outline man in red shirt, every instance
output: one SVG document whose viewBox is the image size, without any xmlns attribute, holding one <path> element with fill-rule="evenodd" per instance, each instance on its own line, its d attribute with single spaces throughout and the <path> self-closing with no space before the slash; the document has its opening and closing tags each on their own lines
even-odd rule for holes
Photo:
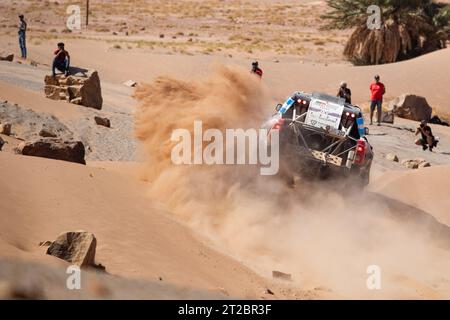
<svg viewBox="0 0 450 320">
<path fill-rule="evenodd" d="M 263 74 L 262 68 L 261 70 L 259 67 L 259 63 L 256 61 L 252 63 L 252 68 L 251 72 L 257 75 L 261 78 Z"/>
<path fill-rule="evenodd" d="M 55 56 L 52 66 L 52 73 L 54 77 L 56 75 L 55 70 L 56 69 L 57 69 L 62 72 L 67 76 L 69 75 L 70 61 L 70 56 L 68 52 L 64 49 L 64 43 L 58 43 L 58 49 L 54 52 Z"/>
<path fill-rule="evenodd" d="M 381 119 L 382 107 L 383 96 L 385 93 L 385 88 L 384 84 L 380 82 L 380 76 L 376 74 L 375 78 L 375 82 L 373 82 L 370 86 L 371 95 L 370 116 L 370 123 L 372 126 L 373 122 L 373 116 L 375 108 L 376 106 L 377 110 L 377 117 L 378 127 L 381 123 Z"/>
</svg>

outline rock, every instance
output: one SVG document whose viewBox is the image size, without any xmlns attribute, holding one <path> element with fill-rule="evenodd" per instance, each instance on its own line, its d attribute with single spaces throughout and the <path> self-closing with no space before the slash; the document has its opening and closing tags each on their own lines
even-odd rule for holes
<svg viewBox="0 0 450 320">
<path fill-rule="evenodd" d="M 0 134 L 3 134 L 9 136 L 11 135 L 11 131 L 12 125 L 9 123 L 4 123 L 0 125 Z"/>
<path fill-rule="evenodd" d="M 39 136 L 43 137 L 47 137 L 54 138 L 58 136 L 55 133 L 48 129 L 44 128 L 40 130 L 39 135 Z"/>
<path fill-rule="evenodd" d="M 31 66 L 36 67 L 38 66 L 38 63 L 36 61 L 32 60 L 31 59 L 30 64 Z"/>
<path fill-rule="evenodd" d="M 46 86 L 59 86 L 59 82 L 62 78 L 62 76 L 61 75 L 57 75 L 54 77 L 50 75 L 46 75 L 44 79 L 44 82 Z"/>
<path fill-rule="evenodd" d="M 41 241 L 39 244 L 39 246 L 49 246 L 53 243 L 52 242 L 48 240 L 46 241 Z"/>
<path fill-rule="evenodd" d="M 284 273 L 279 271 L 272 271 L 272 277 L 276 279 L 278 279 L 290 281 L 292 278 L 291 274 Z"/>
<path fill-rule="evenodd" d="M 430 163 L 423 159 L 410 159 L 406 160 L 403 160 L 401 164 L 410 169 L 416 169 L 426 167 L 430 167 L 431 165 Z"/>
<path fill-rule="evenodd" d="M 382 114 L 381 118 L 381 122 L 386 123 L 394 124 L 394 113 L 391 109 L 391 111 L 386 111 L 388 112 L 383 111 Z"/>
<path fill-rule="evenodd" d="M 132 80 L 129 80 L 123 83 L 125 86 L 131 87 L 135 87 L 137 84 L 138 83 Z"/>
<path fill-rule="evenodd" d="M 393 112 L 396 116 L 403 118 L 417 121 L 426 120 L 428 121 L 431 117 L 432 109 L 424 97 L 409 94 L 405 94 L 389 102 L 389 110 Z"/>
<path fill-rule="evenodd" d="M 81 267 L 90 266 L 95 266 L 95 257 L 97 240 L 93 234 L 85 231 L 76 231 L 74 232 L 65 232 L 60 234 L 55 241 L 51 244 L 47 250 L 47 254 L 54 256 Z"/>
<path fill-rule="evenodd" d="M 0 152 L 2 150 L 3 146 L 5 143 L 5 142 L 0 136 Z"/>
<path fill-rule="evenodd" d="M 63 75 L 57 75 L 54 77 L 50 75 L 47 75 L 44 80 L 45 84 L 44 88 L 46 97 L 55 100 L 65 100 L 69 102 L 101 110 L 103 102 L 100 81 L 97 71 L 88 71 L 84 73 L 80 72 L 66 77 Z"/>
<path fill-rule="evenodd" d="M 269 289 L 266 289 L 265 293 L 267 294 L 274 295 L 274 292 Z"/>
<path fill-rule="evenodd" d="M 12 62 L 14 58 L 14 54 L 12 53 L 0 52 L 0 61 L 7 61 Z"/>
<path fill-rule="evenodd" d="M 110 120 L 107 118 L 96 116 L 94 117 L 96 118 L 94 118 L 97 125 L 105 126 L 106 127 L 110 128 L 111 124 L 110 125 Z"/>
<path fill-rule="evenodd" d="M 70 100 L 70 103 L 78 105 L 81 105 L 82 101 L 81 97 L 80 97 Z"/>
<path fill-rule="evenodd" d="M 392 153 L 390 153 L 386 155 L 386 159 L 391 161 L 398 162 L 399 162 L 399 159 L 397 155 Z"/>
<path fill-rule="evenodd" d="M 426 161 L 423 161 L 419 163 L 419 168 L 430 167 L 431 167 L 431 164 L 430 163 Z"/>
<path fill-rule="evenodd" d="M 417 169 L 418 167 L 418 162 L 417 162 L 414 160 L 404 160 L 400 163 L 403 165 L 407 168 L 412 169 Z"/>
<path fill-rule="evenodd" d="M 450 126 L 450 124 L 448 122 L 441 119 L 437 116 L 436 115 L 432 117 L 429 121 L 430 122 L 428 123 L 435 124 L 446 126 Z"/>
<path fill-rule="evenodd" d="M 42 138 L 34 141 L 22 142 L 18 147 L 18 153 L 29 156 L 35 156 L 78 163 L 82 164 L 86 164 L 84 157 L 85 157 L 85 147 L 81 141 L 75 141 L 71 140 L 67 141 L 57 138 Z"/>
</svg>

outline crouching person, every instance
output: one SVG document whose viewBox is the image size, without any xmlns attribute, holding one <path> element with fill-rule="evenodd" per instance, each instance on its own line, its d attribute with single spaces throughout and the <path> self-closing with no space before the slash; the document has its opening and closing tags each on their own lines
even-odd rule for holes
<svg viewBox="0 0 450 320">
<path fill-rule="evenodd" d="M 437 146 L 437 142 L 433 134 L 431 129 L 427 124 L 426 120 L 422 120 L 420 125 L 417 129 L 415 134 L 416 136 L 420 133 L 421 134 L 421 138 L 416 140 L 416 145 L 421 145 L 424 151 L 427 149 L 430 151 L 434 150 L 432 149 Z"/>
<path fill-rule="evenodd" d="M 69 76 L 70 61 L 70 57 L 69 53 L 65 50 L 64 43 L 58 43 L 58 48 L 54 53 L 55 55 L 52 66 L 52 75 L 55 76 L 56 74 L 56 69 L 57 69 L 62 72 L 65 76 Z"/>
</svg>

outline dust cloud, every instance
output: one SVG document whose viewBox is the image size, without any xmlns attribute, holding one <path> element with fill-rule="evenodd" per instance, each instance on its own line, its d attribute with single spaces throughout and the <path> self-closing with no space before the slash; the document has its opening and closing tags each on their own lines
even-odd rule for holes
<svg viewBox="0 0 450 320">
<path fill-rule="evenodd" d="M 270 277 L 272 269 L 293 274 L 293 284 L 306 289 L 325 288 L 335 298 L 369 298 L 450 297 L 449 283 L 443 285 L 440 280 L 450 269 L 449 246 L 437 246 L 430 231 L 437 222 L 430 218 L 415 219 L 428 215 L 414 208 L 391 203 L 381 197 L 355 190 L 343 192 L 339 181 L 333 185 L 310 183 L 302 180 L 295 189 L 278 177 L 263 177 L 256 166 L 230 165 L 172 165 L 171 150 L 175 143 L 170 139 L 173 129 L 184 128 L 192 131 L 194 120 L 202 120 L 204 128 L 216 128 L 222 131 L 228 128 L 258 128 L 269 109 L 267 89 L 261 81 L 247 71 L 238 68 L 219 66 L 210 78 L 187 82 L 167 77 L 159 77 L 153 83 L 138 87 L 135 96 L 140 102 L 136 115 L 136 134 L 144 147 L 147 161 L 144 179 L 150 182 L 150 196 L 163 204 L 195 230 L 209 238 L 222 251 L 238 259 L 264 276 Z M 367 290 L 367 267 L 378 264 L 382 273 L 382 290 Z"/>
</svg>

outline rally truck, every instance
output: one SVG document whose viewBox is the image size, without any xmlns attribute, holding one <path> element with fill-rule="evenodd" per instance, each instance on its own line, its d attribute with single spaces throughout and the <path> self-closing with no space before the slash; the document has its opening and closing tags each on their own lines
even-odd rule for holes
<svg viewBox="0 0 450 320">
<path fill-rule="evenodd" d="M 360 186 L 364 186 L 369 183 L 370 171 L 373 158 L 373 149 L 367 138 L 368 128 L 364 127 L 364 122 L 361 108 L 348 103 L 344 99 L 317 92 L 311 93 L 295 92 L 282 104 L 278 104 L 274 114 L 263 125 L 270 136 L 276 129 L 279 134 L 279 159 L 281 172 L 290 174 L 323 179 L 346 178 Z"/>
</svg>

